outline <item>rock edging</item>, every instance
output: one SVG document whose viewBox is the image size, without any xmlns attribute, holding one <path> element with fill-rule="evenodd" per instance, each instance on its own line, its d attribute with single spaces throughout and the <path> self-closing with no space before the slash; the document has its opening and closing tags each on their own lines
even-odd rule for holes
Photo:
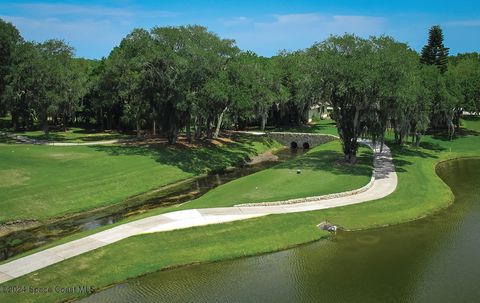
<svg viewBox="0 0 480 303">
<path fill-rule="evenodd" d="M 296 204 L 301 203 L 314 202 L 328 199 L 339 198 L 359 194 L 366 191 L 372 187 L 376 178 L 372 175 L 370 181 L 364 186 L 360 188 L 348 191 L 337 193 L 302 198 L 298 198 L 280 201 L 266 202 L 237 204 L 233 206 L 240 207 L 266 206 L 274 206 Z"/>
<path fill-rule="evenodd" d="M 360 188 L 348 191 L 323 195 L 292 199 L 280 201 L 249 203 L 236 204 L 235 207 L 244 207 L 267 206 L 276 206 L 296 204 L 304 203 L 321 201 L 323 200 L 339 198 L 356 195 L 364 192 L 370 189 L 374 185 L 377 173 L 377 168 L 382 166 L 381 159 L 380 155 L 374 155 L 373 164 L 374 167 L 370 181 L 364 186 Z M 371 148 L 375 152 L 378 147 L 373 145 L 369 142 L 363 139 L 359 139 L 358 143 L 363 144 Z M 326 135 L 334 138 L 338 139 L 338 137 L 331 135 Z"/>
</svg>

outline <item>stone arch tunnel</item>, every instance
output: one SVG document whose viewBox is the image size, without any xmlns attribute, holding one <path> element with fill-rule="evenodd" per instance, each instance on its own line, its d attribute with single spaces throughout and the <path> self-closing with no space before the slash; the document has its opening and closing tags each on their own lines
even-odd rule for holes
<svg viewBox="0 0 480 303">
<path fill-rule="evenodd" d="M 336 137 L 332 135 L 309 133 L 303 133 L 281 132 L 270 132 L 266 135 L 277 141 L 283 145 L 292 148 L 301 148 L 305 149 L 312 148 L 330 141 L 337 139 Z"/>
</svg>

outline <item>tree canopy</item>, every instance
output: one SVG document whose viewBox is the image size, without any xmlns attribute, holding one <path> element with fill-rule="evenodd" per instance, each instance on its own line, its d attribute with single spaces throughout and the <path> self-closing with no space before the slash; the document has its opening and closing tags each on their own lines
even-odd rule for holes
<svg viewBox="0 0 480 303">
<path fill-rule="evenodd" d="M 446 129 L 451 138 L 459 126 L 459 118 L 463 111 L 476 112 L 480 111 L 480 57 L 477 52 L 448 57 L 440 26 L 430 28 L 428 42 L 419 55 L 405 44 L 387 36 L 364 38 L 349 34 L 333 36 L 306 49 L 289 52 L 283 51 L 268 59 L 252 52 L 240 50 L 233 40 L 222 38 L 201 26 L 157 27 L 150 30 L 135 29 L 122 40 L 107 57 L 100 60 L 75 59 L 73 48 L 63 41 L 53 39 L 40 43 L 25 41 L 13 25 L 0 19 L 0 115 L 10 114 L 13 129 L 28 129 L 40 127 L 47 133 L 51 127 L 66 129 L 70 126 L 80 124 L 102 129 L 132 130 L 140 137 L 147 134 L 165 136 L 171 144 L 176 143 L 180 135 L 189 140 L 218 137 L 224 129 L 243 129 L 256 124 L 262 131 L 267 126 L 298 125 L 308 123 L 308 112 L 314 106 L 331 106 L 331 116 L 336 122 L 346 161 L 355 162 L 359 138 L 364 137 L 383 143 L 386 130 L 394 131 L 396 143 L 405 144 L 410 136 L 414 144 L 419 145 L 422 135 L 428 130 Z"/>
</svg>

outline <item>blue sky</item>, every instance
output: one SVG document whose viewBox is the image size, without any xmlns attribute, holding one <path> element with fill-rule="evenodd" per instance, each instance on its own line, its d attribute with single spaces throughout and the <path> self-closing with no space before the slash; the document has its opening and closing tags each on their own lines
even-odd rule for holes
<svg viewBox="0 0 480 303">
<path fill-rule="evenodd" d="M 354 33 L 361 36 L 388 34 L 418 50 L 426 43 L 428 27 L 435 24 L 441 25 L 444 31 L 446 47 L 450 47 L 452 55 L 459 52 L 480 51 L 480 1 L 419 1 L 377 1 L 306 1 L 302 0 L 282 1 L 211 1 L 207 0 L 201 1 L 131 1 L 127 0 L 109 1 L 18 1 L 0 0 L 0 17 L 13 23 L 27 40 L 42 41 L 51 38 L 58 38 L 66 41 L 76 49 L 77 56 L 91 58 L 100 58 L 108 55 L 112 48 L 135 27 L 151 28 L 155 26 L 194 24 L 204 25 L 222 37 L 235 39 L 239 47 L 245 50 L 252 50 L 263 56 L 271 56 L 281 49 L 293 50 L 308 47 L 314 42 L 323 40 L 331 34 Z"/>
</svg>

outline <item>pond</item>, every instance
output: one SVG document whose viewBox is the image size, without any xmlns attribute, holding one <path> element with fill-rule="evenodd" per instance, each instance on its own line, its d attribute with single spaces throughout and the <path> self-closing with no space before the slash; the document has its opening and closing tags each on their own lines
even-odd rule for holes
<svg viewBox="0 0 480 303">
<path fill-rule="evenodd" d="M 87 230 L 91 230 L 101 226 L 109 225 L 129 217 L 134 216 L 155 208 L 165 207 L 186 202 L 197 198 L 212 189 L 225 183 L 250 174 L 266 169 L 284 161 L 292 159 L 305 153 L 307 151 L 301 150 L 282 149 L 274 153 L 278 159 L 274 161 L 261 162 L 257 164 L 238 167 L 218 173 L 208 175 L 180 182 L 156 191 L 155 194 L 149 196 L 148 199 L 131 199 L 131 202 L 117 204 L 110 207 L 92 211 L 62 220 L 60 220 L 31 229 L 14 232 L 0 238 L 0 261 L 41 246 L 56 240 L 75 233 Z"/>
<path fill-rule="evenodd" d="M 480 159 L 463 159 L 442 163 L 436 171 L 454 192 L 456 202 L 446 210 L 421 220 L 386 228 L 354 232 L 341 232 L 330 239 L 271 254 L 216 263 L 190 266 L 149 274 L 112 287 L 79 301 L 83 302 L 292 302 L 480 302 Z"/>
</svg>

